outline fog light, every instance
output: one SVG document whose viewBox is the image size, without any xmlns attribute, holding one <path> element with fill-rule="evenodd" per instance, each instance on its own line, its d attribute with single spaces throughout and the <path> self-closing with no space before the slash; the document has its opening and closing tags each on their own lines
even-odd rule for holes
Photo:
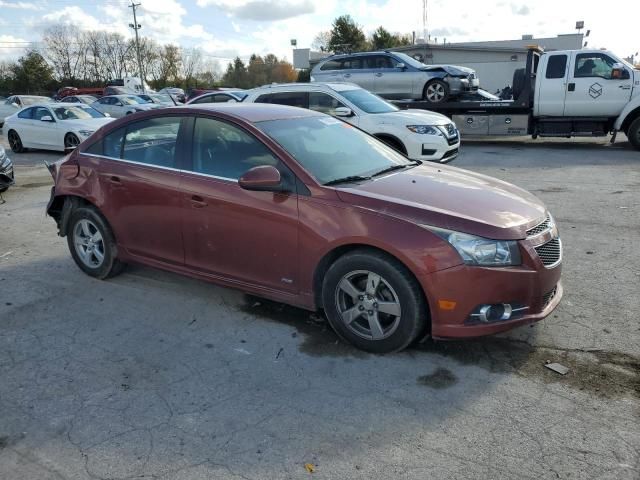
<svg viewBox="0 0 640 480">
<path fill-rule="evenodd" d="M 499 304 L 488 304 L 480 305 L 474 309 L 470 316 L 469 320 L 472 323 L 476 322 L 489 323 L 501 321 L 513 320 L 522 316 L 529 307 L 520 303 L 503 303 Z"/>
<path fill-rule="evenodd" d="M 509 304 L 496 304 L 494 305 L 485 305 L 480 308 L 478 315 L 479 321 L 486 323 L 500 320 L 501 321 L 509 320 L 511 318 L 512 310 L 512 306 Z"/>
</svg>

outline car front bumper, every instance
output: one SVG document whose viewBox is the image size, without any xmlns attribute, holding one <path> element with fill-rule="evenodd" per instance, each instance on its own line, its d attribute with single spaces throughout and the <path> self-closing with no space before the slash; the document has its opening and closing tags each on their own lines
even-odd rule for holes
<svg viewBox="0 0 640 480">
<path fill-rule="evenodd" d="M 478 90 L 479 86 L 479 79 L 476 77 L 470 79 L 468 78 L 446 77 L 446 80 L 449 86 L 449 90 L 451 95 L 457 95 L 465 92 Z"/>
<path fill-rule="evenodd" d="M 448 163 L 455 159 L 458 155 L 460 144 L 460 136 L 457 134 L 449 139 L 442 136 L 414 134 L 410 141 L 404 142 L 407 150 L 407 156 L 413 160 L 428 161 L 440 163 Z"/>
<path fill-rule="evenodd" d="M 489 335 L 505 331 L 515 327 L 540 321 L 549 315 L 559 304 L 563 295 L 561 280 L 561 264 L 552 268 L 546 268 L 538 258 L 523 259 L 523 265 L 515 267 L 504 267 L 498 268 L 461 265 L 433 273 L 420 279 L 430 305 L 431 321 L 431 335 L 435 338 L 462 338 Z M 508 320 L 480 321 L 475 313 L 482 305 L 503 305 L 505 304 L 526 308 L 514 313 Z"/>
<path fill-rule="evenodd" d="M 13 165 L 10 161 L 8 165 L 3 168 L 0 168 L 0 188 L 5 188 L 14 184 L 15 183 L 15 179 Z"/>
</svg>

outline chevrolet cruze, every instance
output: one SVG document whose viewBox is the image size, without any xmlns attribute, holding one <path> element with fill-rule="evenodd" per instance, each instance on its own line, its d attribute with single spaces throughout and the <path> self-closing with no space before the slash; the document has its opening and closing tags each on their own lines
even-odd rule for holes
<svg viewBox="0 0 640 480">
<path fill-rule="evenodd" d="M 66 236 L 73 259 L 86 274 L 103 279 L 118 273 L 131 261 L 203 279 L 311 310 L 322 309 L 339 336 L 367 351 L 382 353 L 401 350 L 427 333 L 436 338 L 470 337 L 490 334 L 543 319 L 557 306 L 562 296 L 561 275 L 562 247 L 554 219 L 539 199 L 524 190 L 504 182 L 453 167 L 423 164 L 412 160 L 347 123 L 318 112 L 279 105 L 225 104 L 170 108 L 135 114 L 104 126 L 68 156 L 49 167 L 56 182 L 46 212 L 55 219 L 61 236 Z"/>
</svg>

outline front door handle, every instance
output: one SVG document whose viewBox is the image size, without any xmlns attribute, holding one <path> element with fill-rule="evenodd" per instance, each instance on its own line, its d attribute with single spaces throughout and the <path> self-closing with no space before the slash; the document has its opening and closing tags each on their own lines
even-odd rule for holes
<svg viewBox="0 0 640 480">
<path fill-rule="evenodd" d="M 343 75 L 345 79 L 346 78 L 348 78 L 352 75 L 348 73 L 347 73 Z"/>
<path fill-rule="evenodd" d="M 209 205 L 205 202 L 203 198 L 197 195 L 193 195 L 191 198 L 191 202 L 193 207 L 196 208 L 203 208 Z"/>
<path fill-rule="evenodd" d="M 572 92 L 575 91 L 575 83 L 569 83 L 568 86 L 568 91 Z"/>
<path fill-rule="evenodd" d="M 375 76 L 380 77 L 384 74 L 380 72 L 379 72 L 375 74 Z"/>
</svg>

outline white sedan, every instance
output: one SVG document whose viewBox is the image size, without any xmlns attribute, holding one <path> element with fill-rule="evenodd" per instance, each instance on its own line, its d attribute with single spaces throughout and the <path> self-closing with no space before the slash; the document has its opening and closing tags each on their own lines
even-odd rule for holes
<svg viewBox="0 0 640 480">
<path fill-rule="evenodd" d="M 61 151 L 72 150 L 102 126 L 113 120 L 89 106 L 82 104 L 68 104 L 54 103 L 33 105 L 5 119 L 3 131 L 13 152 L 18 153 L 24 152 L 26 148 L 34 148 Z"/>
</svg>

